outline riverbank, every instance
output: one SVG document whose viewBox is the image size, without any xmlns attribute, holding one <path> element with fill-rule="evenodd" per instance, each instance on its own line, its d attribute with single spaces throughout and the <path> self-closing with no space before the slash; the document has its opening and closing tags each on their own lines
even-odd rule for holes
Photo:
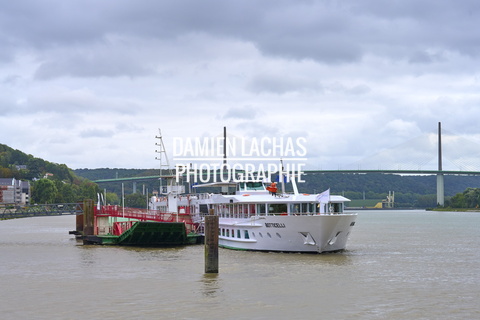
<svg viewBox="0 0 480 320">
<path fill-rule="evenodd" d="M 480 207 L 479 209 L 469 208 L 427 208 L 426 211 L 434 211 L 453 212 L 480 212 Z"/>
</svg>

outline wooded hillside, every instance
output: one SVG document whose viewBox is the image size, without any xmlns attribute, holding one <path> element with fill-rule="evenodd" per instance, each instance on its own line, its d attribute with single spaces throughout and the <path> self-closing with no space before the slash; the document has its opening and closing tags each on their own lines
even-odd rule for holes
<svg viewBox="0 0 480 320">
<path fill-rule="evenodd" d="M 96 199 L 99 190 L 97 185 L 84 178 L 78 176 L 69 168 L 64 164 L 57 164 L 33 156 L 0 143 L 0 178 L 14 178 L 19 180 L 30 181 L 31 188 L 30 203 L 71 203 L 81 201 L 85 199 Z"/>
</svg>

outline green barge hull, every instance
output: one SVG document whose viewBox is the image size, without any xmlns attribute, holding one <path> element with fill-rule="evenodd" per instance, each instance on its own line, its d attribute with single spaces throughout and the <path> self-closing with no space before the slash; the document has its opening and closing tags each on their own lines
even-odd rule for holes
<svg viewBox="0 0 480 320">
<path fill-rule="evenodd" d="M 142 221 L 136 221 L 132 227 L 121 234 L 117 236 L 113 235 L 102 235 L 84 236 L 84 241 L 91 244 L 113 245 L 136 246 L 149 246 L 153 247 L 172 246 L 192 244 L 200 243 L 202 239 L 201 235 L 194 233 L 186 234 L 185 224 L 182 222 L 164 222 Z"/>
</svg>

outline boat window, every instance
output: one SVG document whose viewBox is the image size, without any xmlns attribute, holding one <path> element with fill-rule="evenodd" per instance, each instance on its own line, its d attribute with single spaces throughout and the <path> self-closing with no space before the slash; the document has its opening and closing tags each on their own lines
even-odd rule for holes
<svg viewBox="0 0 480 320">
<path fill-rule="evenodd" d="M 301 210 L 302 213 L 307 213 L 309 212 L 308 207 L 308 203 L 302 203 L 301 206 L 302 209 Z"/>
<path fill-rule="evenodd" d="M 158 210 L 161 212 L 168 212 L 168 207 L 166 206 L 158 206 L 157 209 Z"/>
<path fill-rule="evenodd" d="M 304 211 L 301 211 L 301 204 L 295 203 L 293 204 L 291 204 L 290 209 L 290 213 L 298 214 L 299 213 Z"/>
<path fill-rule="evenodd" d="M 271 238 L 271 234 L 269 233 L 267 233 L 268 237 Z"/>
<path fill-rule="evenodd" d="M 276 233 L 277 237 L 280 238 L 281 238 L 281 235 L 278 233 Z"/>
<path fill-rule="evenodd" d="M 248 230 L 245 230 L 244 238 L 246 239 L 250 239 L 249 238 Z"/>
<path fill-rule="evenodd" d="M 265 204 L 258 204 L 257 207 L 258 213 L 261 214 L 265 214 L 266 212 L 266 208 Z"/>
<path fill-rule="evenodd" d="M 225 230 L 226 229 L 222 228 L 222 233 L 221 231 L 222 236 L 225 236 Z"/>
<path fill-rule="evenodd" d="M 341 205 L 343 204 L 340 203 L 331 203 L 332 208 L 332 212 L 335 213 L 341 213 L 342 211 Z"/>
<path fill-rule="evenodd" d="M 247 188 L 245 188 L 245 183 L 243 182 L 241 183 L 239 183 L 238 186 L 239 191 L 243 191 Z"/>
<path fill-rule="evenodd" d="M 237 230 L 237 238 L 241 238 L 241 230 Z"/>
<path fill-rule="evenodd" d="M 234 231 L 232 228 L 231 233 L 231 234 L 234 239 L 235 235 Z"/>
<path fill-rule="evenodd" d="M 287 204 L 270 204 L 269 207 L 269 212 L 272 213 L 287 213 Z"/>
<path fill-rule="evenodd" d="M 226 229 L 226 237 L 229 237 L 230 236 L 229 233 L 230 230 L 228 229 Z"/>
<path fill-rule="evenodd" d="M 265 190 L 264 186 L 262 182 L 247 182 L 246 185 L 246 190 Z"/>
<path fill-rule="evenodd" d="M 208 209 L 208 205 L 206 204 L 200 204 L 200 213 L 207 214 L 209 213 Z"/>
</svg>

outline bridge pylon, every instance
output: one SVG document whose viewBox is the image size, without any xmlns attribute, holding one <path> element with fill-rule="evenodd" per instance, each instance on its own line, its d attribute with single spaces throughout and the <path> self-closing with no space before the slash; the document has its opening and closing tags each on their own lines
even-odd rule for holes
<svg viewBox="0 0 480 320">
<path fill-rule="evenodd" d="M 439 122 L 438 125 L 438 169 L 439 173 L 437 175 L 437 205 L 442 206 L 444 206 L 444 198 L 445 200 L 444 191 L 444 176 L 442 172 L 442 152 L 441 131 L 441 122 Z"/>
</svg>

